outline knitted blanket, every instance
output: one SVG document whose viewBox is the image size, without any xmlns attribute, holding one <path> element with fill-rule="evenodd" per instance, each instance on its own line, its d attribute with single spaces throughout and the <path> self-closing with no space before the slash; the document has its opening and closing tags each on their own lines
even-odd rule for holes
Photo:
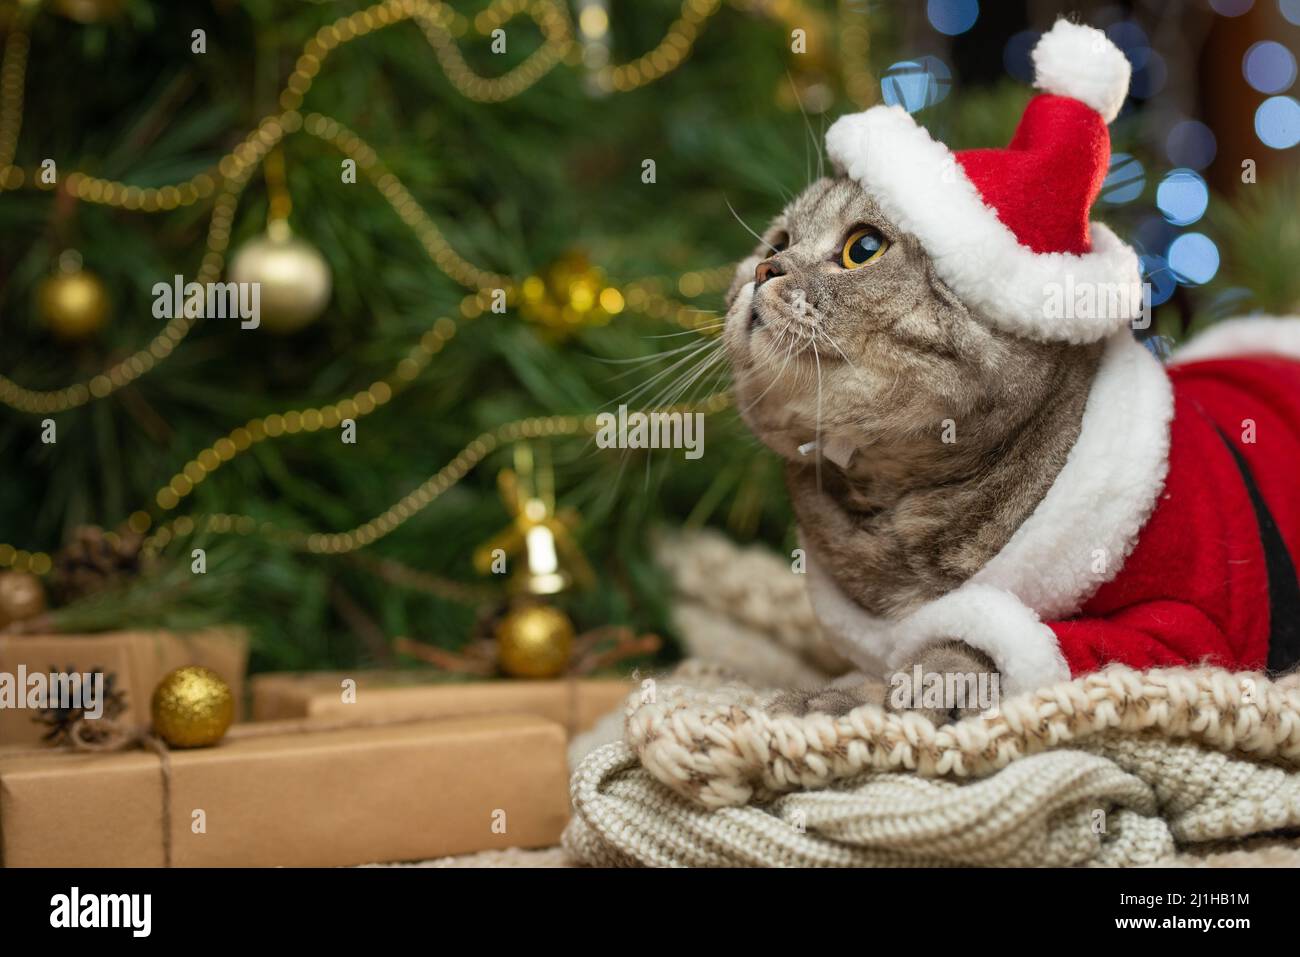
<svg viewBox="0 0 1300 957">
<path fill-rule="evenodd" d="M 776 866 L 1001 865 L 1137 865 L 1155 862 L 1180 848 L 1300 827 L 1300 685 L 1214 669 L 1175 669 L 1138 672 L 1119 667 L 1006 700 L 998 711 L 937 728 L 921 717 L 863 706 L 842 717 L 775 715 L 768 710 L 777 692 L 753 688 L 705 667 L 689 666 L 630 700 L 623 740 L 598 748 L 581 763 L 572 780 L 574 814 L 563 843 L 574 859 L 596 865 Z"/>
</svg>

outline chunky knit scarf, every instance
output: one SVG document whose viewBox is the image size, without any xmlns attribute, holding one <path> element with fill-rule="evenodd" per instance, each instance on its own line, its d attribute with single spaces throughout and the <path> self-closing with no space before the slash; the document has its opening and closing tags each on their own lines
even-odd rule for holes
<svg viewBox="0 0 1300 957">
<path fill-rule="evenodd" d="M 1300 683 L 1212 669 L 1175 669 L 1138 672 L 1118 667 L 1004 701 L 999 711 L 938 729 L 916 715 L 894 715 L 866 705 L 842 717 L 775 715 L 768 710 L 776 694 L 732 681 L 708 667 L 687 665 L 672 678 L 648 686 L 630 700 L 623 740 L 597 749 L 579 766 L 572 783 L 575 813 L 564 839 L 569 854 L 586 863 L 708 866 L 1017 865 L 1133 865 L 1155 862 L 1177 848 L 1300 827 Z"/>
</svg>

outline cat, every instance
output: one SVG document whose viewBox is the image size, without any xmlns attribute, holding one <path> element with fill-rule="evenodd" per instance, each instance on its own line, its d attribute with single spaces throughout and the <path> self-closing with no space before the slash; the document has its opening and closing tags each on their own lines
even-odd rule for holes
<svg viewBox="0 0 1300 957">
<path fill-rule="evenodd" d="M 1234 320 L 1193 341 L 1166 374 L 1124 328 L 1104 340 L 1073 342 L 1020 336 L 976 315 L 941 278 L 921 242 L 889 220 L 866 187 L 838 175 L 814 182 L 775 219 L 730 284 L 722 336 L 740 415 L 755 435 L 780 456 L 810 569 L 831 579 L 833 629 L 853 659 L 864 626 L 912 657 L 891 653 L 891 674 L 849 674 L 825 688 L 787 693 L 778 709 L 839 714 L 867 702 L 918 711 L 939 724 L 975 713 L 972 701 L 885 694 L 879 680 L 914 675 L 987 677 L 1021 666 L 1020 688 L 1119 661 L 1138 667 L 1212 660 L 1230 667 L 1283 671 L 1300 661 L 1300 591 L 1286 541 L 1297 533 L 1297 514 L 1286 491 L 1300 445 L 1300 320 Z M 1065 574 L 1074 603 L 1045 600 L 1043 620 L 990 572 L 1034 524 L 1054 548 L 1018 565 L 1023 589 Z M 1100 540 L 1107 541 L 1128 578 L 1094 567 L 1091 585 L 1078 574 L 1078 558 Z M 1102 513 L 1108 500 L 1153 501 L 1112 527 Z M 1267 444 L 1227 435 L 1239 424 L 1270 421 Z M 984 648 L 942 633 L 947 626 L 972 627 Z M 1104 443 L 1079 452 L 1087 414 Z M 968 603 L 964 616 L 939 609 L 955 595 Z M 898 635 L 920 619 L 938 634 Z M 1058 496 L 1052 508 L 1039 509 L 1051 490 Z M 1020 626 L 1030 641 L 1005 637 Z M 879 646 L 857 656 L 880 660 Z"/>
<path fill-rule="evenodd" d="M 1035 342 L 982 324 L 940 279 L 919 241 L 897 229 L 860 185 L 846 178 L 823 178 L 813 183 L 775 219 L 750 257 L 739 264 L 729 291 L 723 337 L 733 372 L 735 401 L 751 431 L 785 460 L 786 480 L 803 537 L 826 559 L 838 584 L 855 602 L 879 617 L 898 617 L 964 582 L 1002 548 L 1043 497 L 1075 441 L 1102 346 Z M 988 672 L 992 659 L 963 642 L 945 642 L 924 650 L 915 662 L 925 673 Z M 870 683 L 865 678 L 809 694 L 805 702 L 819 710 L 844 711 L 865 699 Z M 843 267 L 845 240 L 865 228 L 885 244 L 877 260 L 857 268 Z M 963 422 L 961 441 L 944 442 L 942 421 Z M 812 442 L 831 454 L 804 454 Z"/>
</svg>

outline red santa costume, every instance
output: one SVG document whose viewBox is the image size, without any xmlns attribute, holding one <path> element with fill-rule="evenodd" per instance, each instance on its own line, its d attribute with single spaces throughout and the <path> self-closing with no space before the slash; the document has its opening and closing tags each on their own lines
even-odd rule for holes
<svg viewBox="0 0 1300 957">
<path fill-rule="evenodd" d="M 982 320 L 1019 336 L 1076 343 L 1105 341 L 1103 357 L 1085 408 L 1080 435 L 1046 497 L 1001 551 L 964 585 L 896 620 L 873 617 L 845 596 L 810 551 L 807 570 L 810 595 L 827 635 L 856 665 L 880 674 L 902 666 L 927 644 L 956 637 L 992 656 L 1008 691 L 1023 690 L 1120 662 L 1137 667 L 1205 662 L 1233 668 L 1283 670 L 1300 662 L 1300 588 L 1293 559 L 1300 549 L 1300 319 L 1244 319 L 1220 324 L 1176 353 L 1167 370 L 1135 338 L 1131 329 L 1143 316 L 1138 256 L 1106 227 L 1087 218 L 1108 168 L 1110 123 L 1128 94 L 1129 64 L 1121 52 L 1096 29 L 1058 20 L 1033 51 L 1037 88 L 1009 147 L 952 153 L 897 107 L 880 106 L 839 119 L 827 133 L 827 150 L 839 170 L 864 185 L 895 224 L 920 239 L 944 280 Z"/>
</svg>

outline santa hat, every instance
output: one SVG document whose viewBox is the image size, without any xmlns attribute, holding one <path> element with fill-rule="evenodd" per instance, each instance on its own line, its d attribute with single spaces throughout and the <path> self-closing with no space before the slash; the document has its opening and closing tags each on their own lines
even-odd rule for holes
<svg viewBox="0 0 1300 957">
<path fill-rule="evenodd" d="M 1107 124 L 1116 116 L 1127 94 L 1131 68 L 1123 53 L 1098 29 L 1059 20 L 1034 48 L 1035 86 L 1043 92 L 1030 101 L 1008 148 L 953 152 L 935 140 L 901 107 L 878 106 L 837 120 L 826 134 L 827 151 L 838 168 L 870 192 L 894 224 L 917 237 L 932 258 L 939 276 L 981 317 L 1005 331 L 1038 340 L 1083 343 L 1099 340 L 1136 317 L 1141 309 L 1141 274 L 1136 254 L 1101 223 L 1089 222 L 1088 214 L 1106 176 L 1110 152 Z M 1089 286 L 1089 306 L 1075 309 L 1075 297 Z"/>
</svg>

